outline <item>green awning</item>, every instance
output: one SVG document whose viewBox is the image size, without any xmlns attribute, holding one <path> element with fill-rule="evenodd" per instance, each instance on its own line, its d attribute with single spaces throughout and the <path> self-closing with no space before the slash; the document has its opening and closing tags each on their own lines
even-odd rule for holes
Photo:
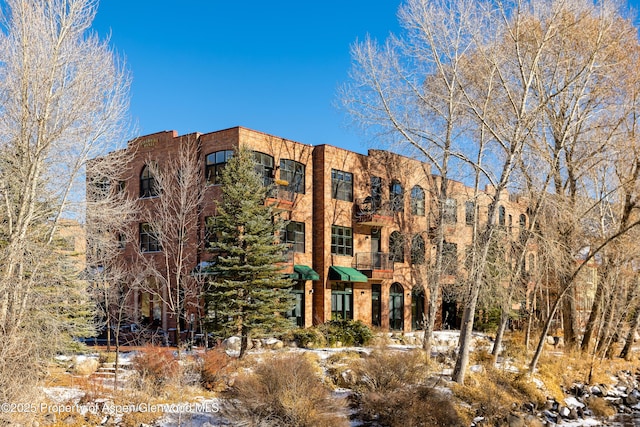
<svg viewBox="0 0 640 427">
<path fill-rule="evenodd" d="M 294 265 L 294 272 L 290 274 L 290 278 L 294 280 L 319 280 L 320 278 L 318 273 L 314 271 L 311 267 L 304 265 Z"/>
<path fill-rule="evenodd" d="M 329 271 L 329 280 L 345 281 L 350 282 L 361 282 L 366 283 L 368 280 L 367 276 L 366 276 L 355 269 L 347 267 L 330 266 Z"/>
</svg>

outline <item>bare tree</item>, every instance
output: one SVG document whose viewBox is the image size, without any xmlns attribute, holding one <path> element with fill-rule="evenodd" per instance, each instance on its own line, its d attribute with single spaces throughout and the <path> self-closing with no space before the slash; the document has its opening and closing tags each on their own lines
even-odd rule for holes
<svg viewBox="0 0 640 427">
<path fill-rule="evenodd" d="M 165 164 L 149 163 L 160 197 L 145 205 L 141 214 L 162 249 L 161 253 L 154 256 L 139 255 L 146 268 L 145 274 L 153 280 L 143 282 L 143 290 L 157 296 L 176 321 L 176 334 L 179 340 L 181 330 L 180 321 L 189 322 L 188 312 L 195 313 L 195 308 L 188 310 L 188 303 L 194 307 L 200 304 L 200 291 L 197 279 L 190 274 L 196 263 L 196 256 L 201 229 L 200 218 L 205 189 L 197 135 L 186 135 L 179 141 L 179 148 L 175 157 L 170 157 Z"/>
<path fill-rule="evenodd" d="M 42 274 L 45 268 L 62 261 L 52 259 L 55 237 L 61 218 L 74 215 L 81 220 L 83 212 L 84 174 L 87 160 L 110 151 L 115 141 L 125 141 L 128 82 L 127 73 L 107 44 L 88 31 L 96 11 L 96 2 L 92 0 L 54 0 L 46 2 L 23 0 L 8 0 L 2 16 L 3 31 L 0 35 L 0 50 L 3 58 L 0 69 L 0 185 L 2 228 L 2 253 L 0 260 L 0 352 L 4 353 L 4 372 L 0 376 L 2 401 L 18 401 L 19 394 L 28 392 L 33 381 L 41 377 L 42 367 L 53 351 L 60 325 L 50 320 L 57 313 L 37 311 L 43 294 L 36 288 L 53 284 L 50 277 Z M 30 360 L 17 360 L 10 355 L 30 353 Z"/>
</svg>

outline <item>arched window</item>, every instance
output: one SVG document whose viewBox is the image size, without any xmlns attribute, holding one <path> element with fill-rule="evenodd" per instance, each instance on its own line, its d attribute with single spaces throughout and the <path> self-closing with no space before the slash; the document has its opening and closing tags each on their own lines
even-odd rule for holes
<svg viewBox="0 0 640 427">
<path fill-rule="evenodd" d="M 531 254 L 529 254 L 528 266 L 527 271 L 529 272 L 533 272 L 535 269 L 535 256 L 532 252 Z"/>
<path fill-rule="evenodd" d="M 150 197 L 154 197 L 158 196 L 158 191 L 156 182 L 155 178 L 152 173 L 150 165 L 145 165 L 142 170 L 140 176 L 140 198 Z"/>
<path fill-rule="evenodd" d="M 391 330 L 403 330 L 404 310 L 404 290 L 401 284 L 395 283 L 391 285 L 389 293 L 389 324 Z"/>
<path fill-rule="evenodd" d="M 412 239 L 411 250 L 411 264 L 417 265 L 424 264 L 425 260 L 425 242 L 423 237 L 419 234 L 415 234 Z"/>
<path fill-rule="evenodd" d="M 389 239 L 389 243 L 390 259 L 394 262 L 404 262 L 404 239 L 401 233 L 395 231 L 390 234 Z"/>
<path fill-rule="evenodd" d="M 411 214 L 418 216 L 425 216 L 425 196 L 424 191 L 421 187 L 416 185 L 412 188 L 411 193 L 411 197 L 410 201 L 411 207 Z"/>
<path fill-rule="evenodd" d="M 390 205 L 392 212 L 398 212 L 403 211 L 403 207 L 404 202 L 403 195 L 403 190 L 402 186 L 399 181 L 394 180 L 391 184 L 389 188 L 390 188 Z"/>
<path fill-rule="evenodd" d="M 498 222 L 499 226 L 505 226 L 506 212 L 504 206 L 499 206 L 499 215 Z"/>
<path fill-rule="evenodd" d="M 526 227 L 526 215 L 524 214 L 520 214 L 519 219 L 519 225 L 521 230 L 524 230 Z"/>
<path fill-rule="evenodd" d="M 233 156 L 233 150 L 222 150 L 212 153 L 208 154 L 205 159 L 205 172 L 206 182 L 208 185 L 212 185 L 220 184 L 220 177 L 221 173 L 229 159 Z"/>
</svg>

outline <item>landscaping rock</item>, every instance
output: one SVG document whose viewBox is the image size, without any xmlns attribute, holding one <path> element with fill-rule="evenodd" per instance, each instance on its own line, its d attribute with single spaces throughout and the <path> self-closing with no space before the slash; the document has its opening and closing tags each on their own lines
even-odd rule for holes
<svg viewBox="0 0 640 427">
<path fill-rule="evenodd" d="M 524 420 L 519 414 L 515 413 L 510 413 L 507 417 L 507 421 L 508 427 L 525 427 L 525 424 Z"/>
<path fill-rule="evenodd" d="M 226 339 L 222 342 L 222 344 L 225 350 L 232 351 L 240 351 L 241 345 L 241 341 L 240 337 L 234 336 L 233 336 Z"/>
<path fill-rule="evenodd" d="M 284 343 L 280 340 L 273 338 L 269 338 L 264 340 L 263 344 L 264 344 L 265 348 L 272 349 L 280 349 L 284 348 Z"/>
</svg>

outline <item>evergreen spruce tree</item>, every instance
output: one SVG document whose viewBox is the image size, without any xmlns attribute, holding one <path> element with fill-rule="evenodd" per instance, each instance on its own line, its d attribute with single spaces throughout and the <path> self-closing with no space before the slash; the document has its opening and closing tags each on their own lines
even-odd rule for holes
<svg viewBox="0 0 640 427">
<path fill-rule="evenodd" d="M 293 284 L 282 271 L 286 246 L 277 241 L 284 224 L 271 207 L 265 205 L 265 200 L 270 189 L 256 170 L 253 152 L 242 146 L 228 162 L 221 175 L 221 198 L 217 205 L 217 214 L 213 230 L 219 238 L 214 250 L 219 254 L 217 260 L 210 268 L 210 279 L 205 292 L 209 329 L 220 338 L 236 335 L 241 337 L 240 358 L 245 354 L 249 338 L 281 332 L 292 327 L 292 322 L 283 314 L 293 308 L 294 300 L 290 290 Z"/>
</svg>

